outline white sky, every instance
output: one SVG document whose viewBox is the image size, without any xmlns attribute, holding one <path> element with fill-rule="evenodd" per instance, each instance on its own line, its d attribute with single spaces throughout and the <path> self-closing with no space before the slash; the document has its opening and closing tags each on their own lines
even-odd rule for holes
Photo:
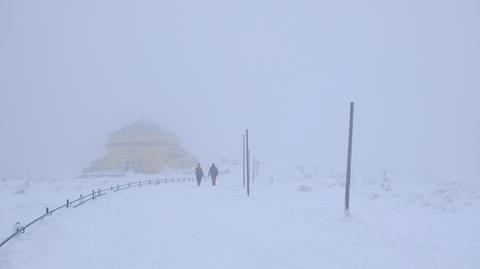
<svg viewBox="0 0 480 269">
<path fill-rule="evenodd" d="M 278 165 L 309 164 L 341 172 L 345 170 L 349 101 L 356 101 L 353 166 L 356 172 L 381 171 L 428 172 L 455 178 L 478 178 L 480 167 L 480 5 L 478 0 L 307 1 L 303 0 L 287 1 L 192 1 L 96 1 L 47 1 L 0 0 L 0 176 L 74 174 L 104 154 L 103 146 L 109 133 L 140 118 L 149 119 L 178 134 L 187 149 L 204 160 L 229 156 L 241 157 L 241 138 L 244 127 L 250 128 L 253 153 L 265 162 Z"/>
</svg>

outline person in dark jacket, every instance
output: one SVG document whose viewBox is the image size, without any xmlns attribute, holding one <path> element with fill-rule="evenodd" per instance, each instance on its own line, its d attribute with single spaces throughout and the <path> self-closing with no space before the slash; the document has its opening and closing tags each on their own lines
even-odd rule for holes
<svg viewBox="0 0 480 269">
<path fill-rule="evenodd" d="M 216 179 L 219 173 L 218 169 L 213 162 L 212 165 L 209 170 L 209 174 L 207 175 L 211 176 L 212 180 L 212 185 L 215 186 L 216 184 Z"/>
<path fill-rule="evenodd" d="M 197 185 L 200 186 L 200 185 L 202 178 L 204 175 L 203 171 L 200 165 L 200 163 L 198 163 L 196 169 L 195 168 L 195 173 L 197 181 Z"/>
</svg>

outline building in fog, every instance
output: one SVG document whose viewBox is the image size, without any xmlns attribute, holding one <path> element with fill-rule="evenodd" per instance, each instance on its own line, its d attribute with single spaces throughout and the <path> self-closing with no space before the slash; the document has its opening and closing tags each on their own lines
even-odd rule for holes
<svg viewBox="0 0 480 269">
<path fill-rule="evenodd" d="M 109 135 L 106 147 L 106 158 L 92 162 L 90 171 L 130 171 L 140 173 L 151 174 L 160 172 L 163 168 L 182 169 L 193 168 L 197 162 L 196 158 L 183 149 L 175 135 L 167 131 L 155 124 L 147 121 L 138 121 L 128 126 Z"/>
</svg>

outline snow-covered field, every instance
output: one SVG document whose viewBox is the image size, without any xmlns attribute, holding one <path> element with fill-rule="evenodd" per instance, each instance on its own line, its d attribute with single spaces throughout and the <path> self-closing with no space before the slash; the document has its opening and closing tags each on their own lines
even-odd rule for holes
<svg viewBox="0 0 480 269">
<path fill-rule="evenodd" d="M 116 268 L 356 268 L 480 268 L 480 185 L 474 183 L 423 181 L 415 182 L 379 175 L 363 178 L 355 178 L 352 186 L 351 211 L 347 217 L 343 212 L 344 178 L 297 171 L 270 173 L 263 171 L 252 187 L 252 195 L 247 198 L 241 184 L 241 167 L 231 167 L 229 173 L 220 176 L 217 188 L 204 183 L 199 189 L 192 183 L 171 184 L 138 188 L 112 193 L 78 207 L 59 211 L 37 223 L 0 249 L 0 269 L 43 268 L 47 269 Z M 27 222 L 42 214 L 47 206 L 52 208 L 63 203 L 68 198 L 75 198 L 94 189 L 131 181 L 150 178 L 130 176 L 125 178 L 75 179 L 24 179 L 0 181 L 0 241 L 10 234 L 16 221 Z"/>
</svg>

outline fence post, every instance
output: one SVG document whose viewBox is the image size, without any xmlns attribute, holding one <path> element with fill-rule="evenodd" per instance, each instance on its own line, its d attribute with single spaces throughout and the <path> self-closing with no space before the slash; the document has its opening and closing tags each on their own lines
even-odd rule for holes
<svg viewBox="0 0 480 269">
<path fill-rule="evenodd" d="M 117 184 L 116 190 L 119 191 L 119 184 Z"/>
<path fill-rule="evenodd" d="M 100 198 L 101 194 L 101 189 L 99 187 L 98 191 L 98 195 Z"/>
<path fill-rule="evenodd" d="M 46 215 L 50 214 L 49 213 L 49 209 L 50 208 L 46 207 Z"/>
<path fill-rule="evenodd" d="M 246 180 L 245 179 L 245 167 L 246 169 L 245 164 L 245 133 L 243 136 L 243 162 L 242 161 L 243 169 L 243 182 L 242 186 L 245 187 Z"/>
<path fill-rule="evenodd" d="M 249 159 L 250 155 L 249 146 L 249 140 L 248 129 L 246 129 L 246 135 L 245 133 L 246 143 L 246 174 L 247 192 L 248 197 L 250 194 L 250 174 Z"/>
<path fill-rule="evenodd" d="M 66 207 L 69 208 L 69 199 L 67 199 L 66 202 Z"/>
<path fill-rule="evenodd" d="M 92 194 L 92 200 L 96 199 L 95 198 L 95 192 L 93 189 Z"/>
<path fill-rule="evenodd" d="M 352 144 L 353 128 L 354 108 L 354 104 L 352 101 L 350 104 L 350 116 L 349 129 L 348 146 L 347 167 L 346 179 L 345 194 L 345 211 L 347 214 L 349 210 L 350 198 L 350 188 L 351 166 Z"/>
</svg>

